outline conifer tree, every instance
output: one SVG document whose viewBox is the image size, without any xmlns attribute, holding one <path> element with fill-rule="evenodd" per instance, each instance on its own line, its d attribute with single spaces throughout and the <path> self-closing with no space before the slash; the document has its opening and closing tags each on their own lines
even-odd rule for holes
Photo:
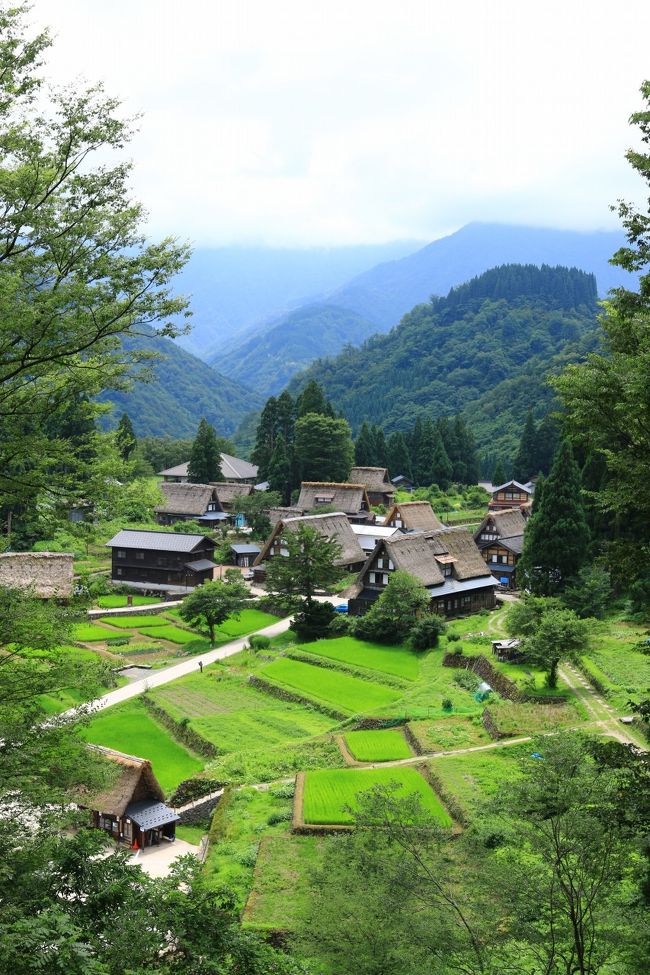
<svg viewBox="0 0 650 975">
<path fill-rule="evenodd" d="M 296 415 L 296 406 L 289 392 L 285 390 L 277 399 L 276 410 L 276 425 L 277 433 L 282 435 L 287 446 L 292 445 L 294 438 L 294 431 Z"/>
<path fill-rule="evenodd" d="M 429 483 L 436 483 L 442 490 L 446 490 L 450 485 L 453 472 L 453 467 L 446 450 L 439 430 L 434 430 L 434 436 L 431 457 L 431 479 Z"/>
<path fill-rule="evenodd" d="M 281 496 L 283 505 L 290 505 L 292 484 L 292 459 L 283 435 L 279 432 L 275 447 L 269 463 L 267 476 L 270 491 L 278 492 Z"/>
<path fill-rule="evenodd" d="M 308 383 L 298 397 L 296 401 L 296 407 L 297 417 L 300 418 L 307 414 L 312 413 L 334 417 L 334 413 L 330 403 L 326 399 L 322 388 L 316 381 L 312 379 Z"/>
<path fill-rule="evenodd" d="M 137 441 L 131 420 L 127 413 L 123 413 L 116 430 L 116 442 L 119 453 L 124 460 L 128 461 L 137 444 Z"/>
<path fill-rule="evenodd" d="M 520 482 L 525 483 L 538 472 L 537 467 L 537 430 L 533 416 L 532 409 L 529 409 L 527 415 L 518 450 L 514 462 L 514 478 Z"/>
<path fill-rule="evenodd" d="M 506 476 L 503 462 L 500 457 L 497 461 L 492 474 L 491 481 L 496 488 L 506 482 Z"/>
<path fill-rule="evenodd" d="M 374 449 L 373 460 L 370 466 L 387 467 L 388 461 L 388 456 L 386 440 L 384 432 L 382 428 L 374 425 L 373 429 Z"/>
<path fill-rule="evenodd" d="M 359 466 L 373 466 L 373 449 L 374 447 L 372 434 L 370 426 L 368 422 L 364 420 L 360 428 L 358 436 L 355 445 L 355 464 Z"/>
<path fill-rule="evenodd" d="M 205 418 L 201 418 L 195 439 L 192 446 L 188 468 L 188 482 L 206 484 L 215 481 L 221 481 L 223 477 L 221 469 L 221 458 L 219 446 L 215 431 Z"/>
<path fill-rule="evenodd" d="M 299 463 L 301 480 L 310 481 L 327 481 L 342 482 L 348 478 L 354 459 L 354 447 L 348 423 L 342 419 L 333 419 L 328 416 L 310 413 L 299 418 L 296 423 L 295 452 L 296 458 Z"/>
<path fill-rule="evenodd" d="M 432 475 L 433 467 L 433 451 L 436 431 L 431 419 L 427 418 L 423 421 L 418 420 L 414 429 L 418 431 L 418 437 L 413 458 L 414 475 L 417 485 L 427 486 L 433 483 Z"/>
<path fill-rule="evenodd" d="M 258 466 L 260 479 L 266 479 L 268 471 L 268 466 L 274 449 L 278 423 L 278 400 L 272 396 L 266 402 L 262 410 L 256 433 L 256 443 L 251 455 L 252 462 Z"/>
<path fill-rule="evenodd" d="M 558 448 L 549 477 L 541 489 L 537 488 L 535 509 L 528 522 L 524 536 L 524 548 L 516 570 L 520 584 L 536 595 L 550 596 L 562 591 L 584 564 L 588 553 L 589 533 L 581 491 L 582 486 L 579 468 L 575 461 L 570 443 L 564 439 Z"/>
<path fill-rule="evenodd" d="M 402 475 L 410 479 L 413 478 L 411 456 L 404 435 L 400 432 L 393 432 L 388 438 L 387 442 L 388 464 L 389 472 L 392 477 Z"/>
</svg>

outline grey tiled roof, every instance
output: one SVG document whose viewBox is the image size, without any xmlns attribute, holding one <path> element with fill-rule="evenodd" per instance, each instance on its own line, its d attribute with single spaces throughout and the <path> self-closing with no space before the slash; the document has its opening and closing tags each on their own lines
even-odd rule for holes
<svg viewBox="0 0 650 975">
<path fill-rule="evenodd" d="M 168 807 L 162 802 L 154 800 L 144 800 L 130 803 L 126 809 L 125 815 L 143 829 L 149 829 L 168 824 L 179 820 L 180 818 L 176 812 Z"/>
<path fill-rule="evenodd" d="M 206 539 L 205 535 L 168 532 L 162 532 L 151 530 L 130 530 L 126 529 L 119 532 L 107 543 L 107 547 L 118 547 L 134 549 L 146 549 L 158 551 L 189 553 L 193 551 L 200 543 Z"/>
</svg>

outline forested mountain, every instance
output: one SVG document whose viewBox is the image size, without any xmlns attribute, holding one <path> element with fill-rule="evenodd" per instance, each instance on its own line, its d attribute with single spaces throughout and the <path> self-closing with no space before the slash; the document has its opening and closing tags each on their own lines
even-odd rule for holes
<svg viewBox="0 0 650 975">
<path fill-rule="evenodd" d="M 381 244 L 332 247 L 284 248 L 237 246 L 195 249 L 188 263 L 176 279 L 175 286 L 178 293 L 191 295 L 192 333 L 179 339 L 179 344 L 207 361 L 209 353 L 218 355 L 237 337 L 252 327 L 277 318 L 292 308 L 309 303 L 380 262 L 400 258 L 422 246 L 420 241 L 404 241 Z"/>
<path fill-rule="evenodd" d="M 577 269 L 508 265 L 490 270 L 440 298 L 416 306 L 389 334 L 373 336 L 359 349 L 346 349 L 334 359 L 317 361 L 289 386 L 294 393 L 310 379 L 318 380 L 336 410 L 341 411 L 356 431 L 364 418 L 381 425 L 387 432 L 411 427 L 418 415 L 441 416 L 462 412 L 480 447 L 504 456 L 513 456 L 529 406 L 537 418 L 547 413 L 552 396 L 545 379 L 568 362 L 579 359 L 596 344 L 597 291 L 595 277 Z"/>
<path fill-rule="evenodd" d="M 357 345 L 376 332 L 375 324 L 348 310 L 325 304 L 317 304 L 301 308 L 284 316 L 266 331 L 254 335 L 245 343 L 224 356 L 215 355 L 213 365 L 235 380 L 253 384 L 267 394 L 274 394 L 282 391 L 295 373 L 306 367 L 319 356 L 336 354 L 347 344 Z"/>
<path fill-rule="evenodd" d="M 128 413 L 138 436 L 170 436 L 176 438 L 194 437 L 200 418 L 205 417 L 221 436 L 231 435 L 249 410 L 261 407 L 263 400 L 259 394 L 243 388 L 236 382 L 222 375 L 169 339 L 152 336 L 124 339 L 125 348 L 155 353 L 160 357 L 147 365 L 147 369 L 153 374 L 153 382 L 136 382 L 129 392 L 110 390 L 99 397 L 104 401 L 113 403 L 115 408 L 105 422 L 109 426 L 114 426 L 122 412 Z"/>
</svg>

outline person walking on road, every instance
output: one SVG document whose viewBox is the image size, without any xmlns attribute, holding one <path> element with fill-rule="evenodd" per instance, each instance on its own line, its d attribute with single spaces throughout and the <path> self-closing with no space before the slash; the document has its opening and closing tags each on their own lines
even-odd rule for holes
<svg viewBox="0 0 650 975">
<path fill-rule="evenodd" d="M 201 674 L 203 671 L 203 662 L 199 660 L 198 664 Z"/>
</svg>

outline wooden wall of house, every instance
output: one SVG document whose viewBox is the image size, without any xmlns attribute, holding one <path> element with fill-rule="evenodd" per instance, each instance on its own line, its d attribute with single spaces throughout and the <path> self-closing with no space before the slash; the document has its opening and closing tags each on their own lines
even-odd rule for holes
<svg viewBox="0 0 650 975">
<path fill-rule="evenodd" d="M 186 567 L 186 563 L 206 559 L 212 560 L 214 552 L 214 544 L 207 540 L 191 553 L 168 552 L 145 549 L 138 550 L 112 547 L 112 579 L 116 581 L 151 582 L 151 583 L 194 586 L 212 577 L 212 572 L 194 573 Z M 125 552 L 124 558 L 119 556 L 118 552 Z M 187 578 L 187 582 L 182 581 Z"/>
<path fill-rule="evenodd" d="M 484 559 L 490 566 L 506 565 L 515 566 L 517 559 L 514 553 L 496 543 L 494 543 L 481 550 L 481 553 Z"/>
</svg>

